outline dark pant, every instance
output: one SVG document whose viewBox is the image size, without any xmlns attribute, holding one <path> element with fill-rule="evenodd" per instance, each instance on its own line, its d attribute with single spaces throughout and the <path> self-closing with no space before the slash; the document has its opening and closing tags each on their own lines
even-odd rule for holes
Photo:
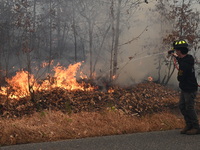
<svg viewBox="0 0 200 150">
<path fill-rule="evenodd" d="M 199 124 L 197 115 L 195 109 L 195 100 L 197 92 L 193 92 L 189 93 L 182 91 L 181 92 L 179 104 L 179 108 L 181 112 L 184 117 L 186 124 L 187 127 L 192 128 L 199 129 Z"/>
</svg>

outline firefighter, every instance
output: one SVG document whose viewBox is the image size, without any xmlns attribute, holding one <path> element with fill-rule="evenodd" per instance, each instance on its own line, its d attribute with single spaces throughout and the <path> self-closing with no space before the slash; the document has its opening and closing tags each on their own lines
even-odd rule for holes
<svg viewBox="0 0 200 150">
<path fill-rule="evenodd" d="M 198 89 L 198 85 L 197 80 L 195 76 L 194 63 L 194 59 L 192 55 L 188 54 L 188 50 L 189 51 L 187 42 L 184 40 L 178 40 L 173 43 L 173 46 L 174 50 L 167 51 L 169 52 L 167 53 L 175 57 L 178 63 L 179 67 L 178 72 L 177 79 L 179 82 L 179 87 L 181 90 L 179 103 L 179 107 L 180 111 L 184 118 L 186 126 L 179 132 L 182 134 L 192 135 L 199 134 L 200 132 L 199 122 L 198 119 L 197 114 L 195 110 L 195 100 L 197 93 Z"/>
</svg>

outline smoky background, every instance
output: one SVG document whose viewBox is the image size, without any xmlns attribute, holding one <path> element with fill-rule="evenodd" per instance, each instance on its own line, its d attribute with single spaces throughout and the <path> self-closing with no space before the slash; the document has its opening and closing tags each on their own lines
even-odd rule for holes
<svg viewBox="0 0 200 150">
<path fill-rule="evenodd" d="M 181 19 L 189 19 L 177 14 L 170 15 L 175 10 L 182 7 L 182 12 L 186 11 L 185 5 L 190 4 L 188 8 L 192 14 L 196 12 L 195 23 L 195 39 L 186 38 L 191 45 L 191 52 L 196 58 L 196 62 L 197 77 L 199 77 L 199 47 L 197 35 L 199 35 L 199 26 L 196 24 L 199 20 L 199 2 L 194 0 L 176 2 L 172 1 L 152 0 L 147 1 L 135 0 L 112 0 L 108 1 L 102 0 L 75 0 L 71 1 L 67 0 L 1 0 L 0 3 L 0 59 L 0 63 L 1 73 L 0 71 L 1 84 L 5 83 L 4 79 L 11 77 L 19 70 L 27 70 L 30 74 L 34 74 L 38 80 L 43 79 L 52 73 L 52 69 L 58 64 L 67 67 L 71 64 L 82 62 L 80 71 L 99 84 L 103 82 L 109 82 L 123 86 L 128 86 L 148 80 L 149 75 L 156 82 L 167 85 L 177 85 L 176 76 L 176 70 L 173 71 L 173 66 L 170 59 L 166 59 L 167 51 L 171 48 L 171 44 L 175 39 L 186 36 L 186 32 L 181 32 L 181 36 L 177 34 L 177 25 Z M 77 79 L 79 79 L 79 73 L 77 73 Z M 186 28 L 184 25 L 181 30 Z"/>
</svg>

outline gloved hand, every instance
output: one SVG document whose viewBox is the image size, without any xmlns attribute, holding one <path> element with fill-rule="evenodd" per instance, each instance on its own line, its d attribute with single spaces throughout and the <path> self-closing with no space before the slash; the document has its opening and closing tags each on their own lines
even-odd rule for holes
<svg viewBox="0 0 200 150">
<path fill-rule="evenodd" d="M 173 50 L 169 50 L 168 53 L 168 54 L 172 54 L 176 51 L 172 49 Z"/>
<path fill-rule="evenodd" d="M 177 54 L 176 54 L 174 49 L 172 49 L 168 51 L 167 59 L 168 58 L 171 56 L 177 57 Z"/>
</svg>

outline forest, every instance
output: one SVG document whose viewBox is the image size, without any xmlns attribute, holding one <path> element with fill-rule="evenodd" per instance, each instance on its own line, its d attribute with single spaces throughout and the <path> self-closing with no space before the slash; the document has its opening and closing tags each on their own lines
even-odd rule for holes
<svg viewBox="0 0 200 150">
<path fill-rule="evenodd" d="M 98 78 L 107 82 L 118 83 L 129 83 L 133 84 L 139 82 L 151 75 L 158 83 L 167 84 L 173 73 L 174 68 L 170 60 L 166 60 L 166 56 L 165 52 L 171 48 L 171 43 L 177 39 L 185 39 L 189 42 L 192 52 L 196 59 L 197 74 L 199 69 L 199 0 L 183 0 L 179 1 L 171 0 L 166 1 L 162 0 L 152 0 L 148 1 L 134 0 L 112 0 L 108 1 L 102 0 L 28 0 L 1 0 L 0 5 L 0 39 L 0 71 L 1 85 L 5 84 L 5 78 L 13 77 L 18 70 L 27 70 L 29 74 L 34 74 L 38 80 L 46 78 L 47 74 L 51 73 L 53 67 L 58 64 L 66 67 L 71 64 L 82 62 L 82 66 L 83 72 L 91 79 Z M 149 57 L 144 59 L 141 57 Z"/>
<path fill-rule="evenodd" d="M 172 57 L 167 57 L 167 51 L 170 50 L 174 41 L 180 39 L 186 40 L 189 45 L 190 53 L 195 59 L 196 76 L 200 85 L 200 0 L 195 0 L 0 0 L 0 146 L 8 145 L 69 139 L 118 134 L 175 129 L 183 127 L 183 120 L 177 111 L 178 95 L 176 76 L 177 72 L 176 63 Z M 196 111 L 200 111 L 199 102 Z M 197 97 L 198 103 L 200 98 L 199 93 Z"/>
</svg>

